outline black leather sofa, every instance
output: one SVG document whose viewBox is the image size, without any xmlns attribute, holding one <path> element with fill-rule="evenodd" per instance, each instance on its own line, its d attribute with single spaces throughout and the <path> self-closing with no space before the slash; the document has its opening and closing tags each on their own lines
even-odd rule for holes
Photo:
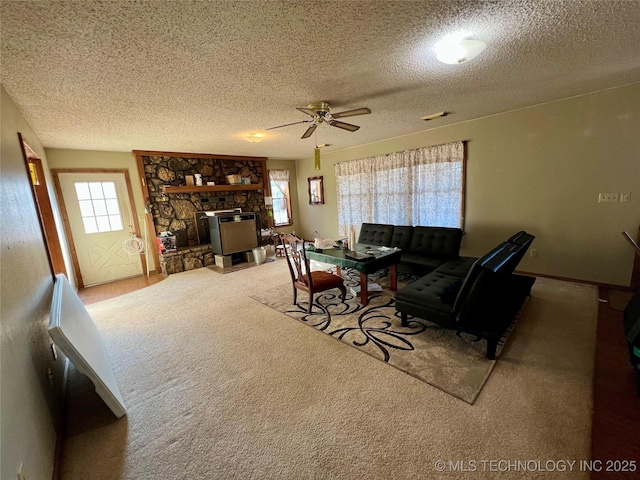
<svg viewBox="0 0 640 480">
<path fill-rule="evenodd" d="M 417 226 L 397 226 L 384 224 L 362 223 L 358 240 L 358 244 L 393 247 L 397 247 L 402 250 L 401 259 L 398 268 L 398 272 L 423 275 L 432 271 L 437 267 L 449 260 L 458 259 L 463 230 L 456 228 Z"/>
<path fill-rule="evenodd" d="M 531 289 L 535 281 L 533 277 L 513 274 L 514 270 L 535 238 L 522 230 L 480 258 L 460 257 L 443 262 L 431 272 L 397 292 L 395 296 L 396 310 L 400 312 L 403 326 L 409 326 L 409 315 L 419 317 L 443 327 L 475 335 L 487 340 L 487 358 L 494 359 L 497 345 L 514 318 Z"/>
</svg>

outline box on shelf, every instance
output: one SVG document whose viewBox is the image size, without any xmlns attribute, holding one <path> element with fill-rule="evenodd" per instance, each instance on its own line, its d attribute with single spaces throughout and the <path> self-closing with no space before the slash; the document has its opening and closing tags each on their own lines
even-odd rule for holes
<svg viewBox="0 0 640 480">
<path fill-rule="evenodd" d="M 169 253 L 177 251 L 177 240 L 175 235 L 171 234 L 171 232 L 161 232 L 158 238 L 157 236 L 159 253 L 161 254 L 165 253 Z"/>
<path fill-rule="evenodd" d="M 217 267 L 223 268 L 232 266 L 232 257 L 228 255 L 215 255 L 215 263 Z"/>
<path fill-rule="evenodd" d="M 242 180 L 242 179 L 241 175 L 226 175 L 226 178 L 228 183 L 233 185 L 237 184 L 241 184 Z"/>
</svg>

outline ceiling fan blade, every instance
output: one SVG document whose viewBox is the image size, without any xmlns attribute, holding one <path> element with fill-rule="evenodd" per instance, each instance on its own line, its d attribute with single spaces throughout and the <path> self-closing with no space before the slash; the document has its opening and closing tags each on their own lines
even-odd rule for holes
<svg viewBox="0 0 640 480">
<path fill-rule="evenodd" d="M 317 127 L 317 124 L 313 124 L 307 129 L 301 138 L 302 139 L 309 138 L 314 132 Z"/>
<path fill-rule="evenodd" d="M 360 127 L 355 125 L 338 121 L 333 120 L 329 121 L 329 125 L 336 127 L 353 132 L 357 131 Z"/>
<path fill-rule="evenodd" d="M 310 120 L 302 120 L 304 121 L 300 121 L 282 125 L 277 126 L 268 128 L 264 129 L 266 130 L 270 130 L 285 127 L 289 126 L 304 123 L 308 123 L 312 121 Z"/>
<path fill-rule="evenodd" d="M 370 114 L 371 110 L 366 107 L 362 107 L 364 108 L 360 108 L 331 114 L 333 118 L 342 118 L 346 117 L 359 115 Z"/>
<path fill-rule="evenodd" d="M 309 108 L 303 107 L 301 107 L 296 109 L 312 117 L 314 117 L 318 114 L 315 111 Z"/>
</svg>

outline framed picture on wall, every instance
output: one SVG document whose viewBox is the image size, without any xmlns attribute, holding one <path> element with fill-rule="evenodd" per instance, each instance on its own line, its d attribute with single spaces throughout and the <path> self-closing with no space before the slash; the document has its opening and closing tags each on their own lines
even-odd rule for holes
<svg viewBox="0 0 640 480">
<path fill-rule="evenodd" d="M 321 175 L 316 177 L 309 177 L 308 182 L 309 204 L 314 205 L 324 204 L 323 178 Z"/>
</svg>

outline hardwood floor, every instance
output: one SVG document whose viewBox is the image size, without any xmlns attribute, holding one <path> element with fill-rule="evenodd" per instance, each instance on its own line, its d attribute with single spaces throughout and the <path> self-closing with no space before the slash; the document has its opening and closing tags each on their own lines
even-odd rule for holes
<svg viewBox="0 0 640 480">
<path fill-rule="evenodd" d="M 630 473 L 601 471 L 592 473 L 591 479 L 619 479 L 640 478 L 640 399 L 637 395 L 635 377 L 624 336 L 621 311 L 613 309 L 610 302 L 599 304 L 599 310 L 594 380 L 594 402 L 592 436 L 592 460 L 601 460 L 604 471 L 607 460 L 636 461 L 636 472 Z M 600 287 L 600 299 L 609 299 L 609 289 Z"/>
<path fill-rule="evenodd" d="M 94 303 L 115 297 L 146 287 L 164 280 L 167 276 L 163 274 L 154 274 L 149 276 L 140 276 L 90 287 L 79 289 L 77 293 L 84 305 L 88 305 Z"/>
<path fill-rule="evenodd" d="M 613 309 L 608 302 L 599 304 L 594 380 L 594 400 L 592 438 L 592 460 L 602 460 L 602 470 L 606 470 L 606 460 L 636 460 L 638 472 L 630 473 L 600 471 L 592 473 L 591 479 L 619 479 L 640 478 L 640 399 L 636 393 L 635 375 L 629 359 L 622 324 L 622 312 Z M 162 281 L 167 276 L 158 274 L 148 277 L 142 276 L 79 290 L 78 294 L 85 305 L 122 295 Z M 609 299 L 609 289 L 600 286 L 600 298 Z"/>
</svg>

